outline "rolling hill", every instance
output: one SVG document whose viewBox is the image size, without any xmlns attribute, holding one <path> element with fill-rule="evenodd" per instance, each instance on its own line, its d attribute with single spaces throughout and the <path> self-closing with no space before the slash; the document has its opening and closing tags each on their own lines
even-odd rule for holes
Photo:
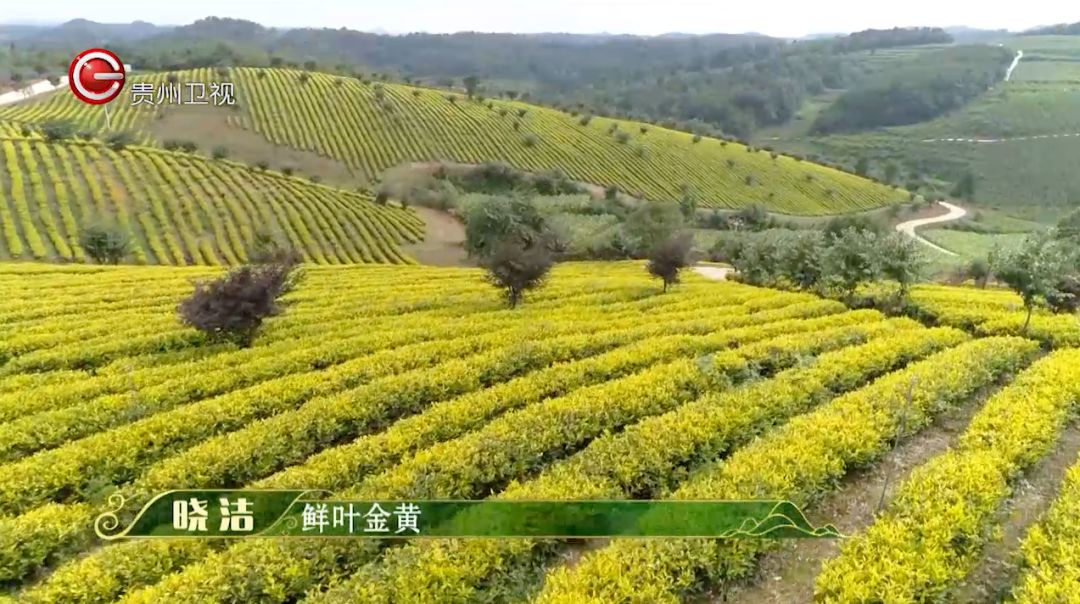
<svg viewBox="0 0 1080 604">
<path fill-rule="evenodd" d="M 925 195 L 946 194 L 969 172 L 974 178 L 974 200 L 984 207 L 1002 209 L 1025 217 L 1052 222 L 1062 211 L 1080 204 L 1080 174 L 1075 169 L 1075 159 L 1080 150 L 1080 36 L 1014 36 L 995 40 L 1013 53 L 1024 52 L 1007 82 L 1000 82 L 954 111 L 921 123 L 873 130 L 856 134 L 812 135 L 805 123 L 761 133 L 758 143 L 774 145 L 787 151 L 819 155 L 852 167 L 862 158 L 870 162 L 870 173 L 882 177 L 890 163 L 897 168 L 895 182 L 920 186 Z M 934 48 L 905 48 L 914 61 L 928 60 Z M 827 112 L 836 95 L 806 105 L 810 111 Z M 866 61 L 880 60 L 867 55 Z"/>
<path fill-rule="evenodd" d="M 370 183 L 388 168 L 407 162 L 447 161 L 469 163 L 497 161 L 530 171 L 560 169 L 573 179 L 602 186 L 615 186 L 626 192 L 655 200 L 678 200 L 684 185 L 689 185 L 705 207 L 738 208 L 758 202 L 781 214 L 826 215 L 869 209 L 907 200 L 909 194 L 838 170 L 730 142 L 633 122 L 571 114 L 514 101 L 491 99 L 482 100 L 437 90 L 283 69 L 234 68 L 179 73 L 178 81 L 233 81 L 236 86 L 237 105 L 232 110 L 220 108 L 230 127 L 259 133 L 272 144 L 310 151 L 343 162 L 358 180 Z M 103 118 L 100 109 L 84 105 L 64 93 L 0 110 L 0 119 L 37 123 L 56 118 L 73 119 L 85 127 L 100 129 Z M 152 131 L 156 120 L 168 120 L 170 112 L 190 109 L 181 106 L 159 110 L 126 106 L 127 102 L 114 108 L 113 127 Z M 215 130 L 202 145 L 228 144 L 229 133 Z M 139 80 L 159 84 L 166 80 L 166 74 L 155 74 Z"/>
<path fill-rule="evenodd" d="M 0 258 L 60 261 L 85 261 L 85 254 L 78 243 L 80 228 L 101 219 L 116 221 L 133 235 L 132 261 L 142 264 L 235 264 L 245 261 L 257 234 L 263 232 L 287 239 L 310 263 L 411 262 L 398 245 L 423 238 L 423 223 L 412 211 L 375 204 L 367 197 L 226 161 L 144 147 L 129 147 L 117 152 L 97 142 L 75 141 L 53 144 L 36 137 L 18 137 L 15 126 L 0 127 Z"/>
</svg>

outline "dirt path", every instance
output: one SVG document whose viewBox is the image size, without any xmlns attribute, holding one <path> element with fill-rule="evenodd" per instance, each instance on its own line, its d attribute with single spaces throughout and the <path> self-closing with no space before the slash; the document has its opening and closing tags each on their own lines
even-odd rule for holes
<svg viewBox="0 0 1080 604">
<path fill-rule="evenodd" d="M 0 106 L 8 105 L 20 102 L 62 88 L 68 88 L 68 77 L 64 75 L 56 86 L 52 85 L 48 80 L 40 80 L 20 89 L 0 94 Z"/>
<path fill-rule="evenodd" d="M 1011 64 L 1007 70 L 1004 80 L 1006 82 L 1010 81 L 1013 72 L 1018 65 L 1023 56 L 1023 50 L 1018 50 L 1016 55 Z"/>
<path fill-rule="evenodd" d="M 472 266 L 464 249 L 465 235 L 464 225 L 455 217 L 445 212 L 414 205 L 415 212 L 425 221 L 425 238 L 422 242 L 402 246 L 403 251 L 422 264 L 437 266 Z"/>
<path fill-rule="evenodd" d="M 934 217 L 907 221 L 897 225 L 896 230 L 907 235 L 932 248 L 938 251 L 951 256 L 957 256 L 958 254 L 945 249 L 923 238 L 916 233 L 917 228 L 933 224 L 936 224 L 958 220 L 967 214 L 967 210 L 958 206 L 943 201 L 938 203 L 949 211 L 945 214 Z"/>
<path fill-rule="evenodd" d="M 722 281 L 726 280 L 728 275 L 734 272 L 734 268 L 705 265 L 698 265 L 691 268 L 694 272 L 710 280 Z"/>
<path fill-rule="evenodd" d="M 862 531 L 874 521 L 879 502 L 887 506 L 895 494 L 896 487 L 906 479 L 912 470 L 945 451 L 966 428 L 971 418 L 995 389 L 987 389 L 961 407 L 939 417 L 932 425 L 903 441 L 872 466 L 847 476 L 839 489 L 827 495 L 807 511 L 810 520 L 818 525 L 830 522 L 849 535 Z M 733 586 L 725 601 L 718 597 L 712 601 L 754 604 L 792 604 L 812 602 L 814 583 L 823 563 L 838 554 L 841 541 L 830 539 L 795 539 L 785 541 L 781 548 L 767 554 L 761 559 L 756 580 L 748 584 Z"/>
</svg>

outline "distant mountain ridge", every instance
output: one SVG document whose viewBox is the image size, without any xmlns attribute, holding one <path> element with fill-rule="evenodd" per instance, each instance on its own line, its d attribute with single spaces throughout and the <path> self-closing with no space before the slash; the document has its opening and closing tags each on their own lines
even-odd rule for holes
<svg viewBox="0 0 1080 604">
<path fill-rule="evenodd" d="M 1080 22 L 1074 23 L 1065 23 L 1031 29 L 1024 32 L 1027 35 L 1080 35 Z"/>
</svg>

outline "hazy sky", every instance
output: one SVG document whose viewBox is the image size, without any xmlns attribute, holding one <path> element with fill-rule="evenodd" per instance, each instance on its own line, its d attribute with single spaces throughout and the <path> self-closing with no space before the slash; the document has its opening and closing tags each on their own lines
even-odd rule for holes
<svg viewBox="0 0 1080 604">
<path fill-rule="evenodd" d="M 403 33 L 414 31 L 445 32 L 464 31 L 610 33 L 658 34 L 670 32 L 704 33 L 753 31 L 776 36 L 801 36 L 809 33 L 854 31 L 862 29 L 922 25 L 942 26 L 963 25 L 982 28 L 1020 30 L 1038 25 L 1080 21 L 1080 9 L 1075 2 L 1060 0 L 1019 3 L 942 0 L 871 1 L 867 0 L 758 0 L 398 0 L 97 0 L 48 0 L 33 2 L 6 0 L 0 18 L 5 23 L 62 21 L 79 17 L 105 22 L 148 21 L 159 24 L 185 24 L 208 15 L 242 18 L 277 27 L 342 27 Z"/>
</svg>

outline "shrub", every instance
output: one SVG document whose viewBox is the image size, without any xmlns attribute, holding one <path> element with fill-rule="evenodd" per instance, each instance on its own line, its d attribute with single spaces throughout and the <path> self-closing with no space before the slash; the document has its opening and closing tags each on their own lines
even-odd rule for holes
<svg viewBox="0 0 1080 604">
<path fill-rule="evenodd" d="M 1046 233 L 1038 233 L 1028 237 L 1022 245 L 1015 249 L 1008 250 L 998 256 L 993 265 L 994 273 L 999 280 L 1007 285 L 1022 298 L 1027 313 L 1022 332 L 1026 334 L 1035 305 L 1041 299 L 1060 308 L 1069 298 L 1069 292 L 1057 290 L 1063 280 L 1071 275 L 1069 248 Z M 1069 284 L 1065 283 L 1067 289 Z"/>
<path fill-rule="evenodd" d="M 1080 310 L 1080 274 L 1070 274 L 1062 277 L 1055 283 L 1054 287 L 1046 296 L 1046 302 L 1048 307 L 1055 313 L 1062 313 L 1073 314 Z"/>
<path fill-rule="evenodd" d="M 182 141 L 180 145 L 180 149 L 185 152 L 190 153 L 195 153 L 198 149 L 198 145 L 193 141 Z"/>
<path fill-rule="evenodd" d="M 747 186 L 751 186 L 755 183 L 754 182 L 753 176 L 748 174 L 745 178 L 744 181 Z"/>
<path fill-rule="evenodd" d="M 640 158 L 642 158 L 646 157 L 647 153 L 647 152 L 644 146 L 639 146 L 635 148 L 635 155 Z"/>
<path fill-rule="evenodd" d="M 65 120 L 50 120 L 41 125 L 40 129 L 46 140 L 51 141 L 57 141 L 70 139 L 74 134 L 75 130 L 75 126 L 72 122 Z"/>
<path fill-rule="evenodd" d="M 422 91 L 418 89 L 416 89 L 412 91 L 412 96 L 416 98 L 420 97 L 422 93 Z"/>
<path fill-rule="evenodd" d="M 167 139 L 163 141 L 163 148 L 170 151 L 175 151 L 180 149 L 182 145 L 181 141 L 177 139 Z"/>
<path fill-rule="evenodd" d="M 538 245 L 530 246 L 514 237 L 495 243 L 493 250 L 481 261 L 481 265 L 487 272 L 484 280 L 503 291 L 509 306 L 514 309 L 520 302 L 527 291 L 541 287 L 554 262 L 550 252 L 544 246 Z"/>
<path fill-rule="evenodd" d="M 524 136 L 523 143 L 526 147 L 533 147 L 540 143 L 540 139 L 535 133 L 529 133 Z"/>
<path fill-rule="evenodd" d="M 287 176 L 291 176 L 295 173 L 295 168 L 292 166 L 283 166 L 281 170 L 282 173 Z"/>
<path fill-rule="evenodd" d="M 309 178 L 310 181 L 317 184 L 321 182 L 321 177 L 317 175 L 311 175 Z"/>
<path fill-rule="evenodd" d="M 643 135 L 647 133 L 648 131 L 649 130 L 647 126 L 641 126 L 639 129 L 640 133 Z"/>
<path fill-rule="evenodd" d="M 886 230 L 885 226 L 879 222 L 868 216 L 852 215 L 842 215 L 833 218 L 828 221 L 823 228 L 823 231 L 827 236 L 838 237 L 847 229 L 852 229 L 863 232 L 868 232 L 877 235 L 883 234 Z"/>
<path fill-rule="evenodd" d="M 619 131 L 615 133 L 615 138 L 618 143 L 622 144 L 626 144 L 630 139 L 629 133 L 623 131 Z"/>
<path fill-rule="evenodd" d="M 175 84 L 179 83 L 179 78 L 178 74 L 174 73 L 169 73 L 166 77 L 167 82 L 170 84 Z"/>
<path fill-rule="evenodd" d="M 966 267 L 965 272 L 965 276 L 973 280 L 979 288 L 986 288 L 991 272 L 990 262 L 984 258 L 974 258 Z"/>
<path fill-rule="evenodd" d="M 624 225 L 624 232 L 626 236 L 628 245 L 633 255 L 640 258 L 647 256 L 649 252 L 662 242 L 674 236 L 683 226 L 683 218 L 679 208 L 676 204 L 668 203 L 646 202 L 629 214 Z"/>
<path fill-rule="evenodd" d="M 514 122 L 513 127 L 514 130 L 516 131 L 520 130 L 521 123 L 519 122 Z"/>
<path fill-rule="evenodd" d="M 299 276 L 294 270 L 298 259 L 291 251 L 275 252 L 269 259 L 270 263 L 244 266 L 233 270 L 223 277 L 213 280 L 196 282 L 194 293 L 179 304 L 178 311 L 182 322 L 207 334 L 214 340 L 233 342 L 242 347 L 249 347 L 264 319 L 281 313 L 285 307 L 279 302 L 279 297 L 293 288 Z"/>
<path fill-rule="evenodd" d="M 135 137 L 131 132 L 125 131 L 117 131 L 106 136 L 105 141 L 107 146 L 114 151 L 121 151 L 127 146 L 134 143 Z"/>
<path fill-rule="evenodd" d="M 688 233 L 678 233 L 654 246 L 649 253 L 647 267 L 649 273 L 663 281 L 663 291 L 666 292 L 669 286 L 679 282 L 679 272 L 689 264 L 689 256 L 692 246 L 692 236 Z"/>
<path fill-rule="evenodd" d="M 211 154 L 212 154 L 212 158 L 217 160 L 224 159 L 228 156 L 228 151 L 226 147 L 222 145 L 218 145 L 213 148 Z"/>
<path fill-rule="evenodd" d="M 75 135 L 80 139 L 90 141 L 94 136 L 94 132 L 89 130 L 81 130 Z"/>
<path fill-rule="evenodd" d="M 592 119 L 592 115 L 586 114 L 581 117 L 578 121 L 578 123 L 582 126 L 588 126 Z"/>
<path fill-rule="evenodd" d="M 298 75 L 298 80 L 301 85 L 305 85 L 309 82 L 311 78 L 310 74 L 305 72 Z"/>
<path fill-rule="evenodd" d="M 79 244 L 90 258 L 100 264 L 117 264 L 129 253 L 131 246 L 131 238 L 129 233 L 119 225 L 110 222 L 98 221 L 82 229 L 79 236 Z"/>
<path fill-rule="evenodd" d="M 884 237 L 879 237 L 876 248 L 879 269 L 883 277 L 896 281 L 899 285 L 898 299 L 903 301 L 911 285 L 918 281 L 927 262 L 920 245 L 913 239 L 899 233 L 893 232 Z"/>
<path fill-rule="evenodd" d="M 696 144 L 697 143 L 698 143 L 702 140 L 702 136 L 699 134 L 695 134 L 692 139 L 692 142 Z"/>
<path fill-rule="evenodd" d="M 877 276 L 877 269 L 876 265 L 878 237 L 872 233 L 853 228 L 845 228 L 839 235 L 828 239 L 828 245 L 822 259 L 825 277 L 829 284 L 843 294 L 850 301 L 860 285 L 873 281 Z"/>
<path fill-rule="evenodd" d="M 729 158 L 729 159 L 726 160 L 726 163 L 729 168 L 733 168 L 737 165 L 736 164 L 735 160 Z"/>
<path fill-rule="evenodd" d="M 505 117 L 508 113 L 508 110 L 505 108 L 499 108 L 498 113 L 501 117 Z"/>
<path fill-rule="evenodd" d="M 379 191 L 376 195 L 374 199 L 375 203 L 379 205 L 383 205 L 383 206 L 387 205 L 389 198 L 388 194 L 384 191 Z"/>
<path fill-rule="evenodd" d="M 517 114 L 519 118 L 524 118 L 528 112 L 528 110 L 523 108 L 518 110 Z"/>
</svg>

